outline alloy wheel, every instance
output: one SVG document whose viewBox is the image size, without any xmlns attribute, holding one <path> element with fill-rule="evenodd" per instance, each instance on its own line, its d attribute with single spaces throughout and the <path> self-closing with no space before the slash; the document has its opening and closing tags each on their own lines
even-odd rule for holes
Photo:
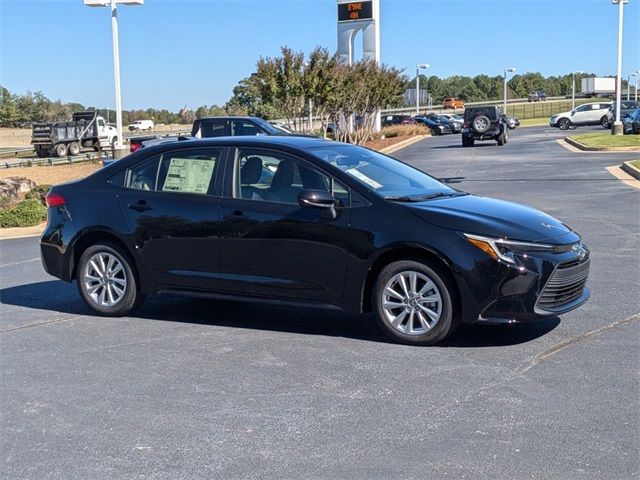
<svg viewBox="0 0 640 480">
<path fill-rule="evenodd" d="M 127 287 L 127 275 L 122 263 L 115 255 L 105 252 L 100 252 L 93 255 L 86 264 L 83 274 L 83 284 L 88 297 L 96 304 L 102 307 L 112 307 L 118 304 L 124 297 Z"/>
<path fill-rule="evenodd" d="M 382 294 L 382 305 L 385 319 L 394 329 L 406 335 L 421 335 L 430 330 L 436 325 L 442 314 L 442 300 L 440 291 L 434 282 L 424 274 L 414 271 L 403 271 L 392 277 L 386 284 Z"/>
</svg>

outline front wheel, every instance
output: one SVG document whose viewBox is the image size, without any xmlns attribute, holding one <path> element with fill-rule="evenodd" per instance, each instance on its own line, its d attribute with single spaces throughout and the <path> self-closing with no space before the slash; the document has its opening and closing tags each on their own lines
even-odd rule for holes
<svg viewBox="0 0 640 480">
<path fill-rule="evenodd" d="M 77 270 L 77 283 L 80 294 L 86 304 L 97 313 L 107 316 L 121 316 L 125 315 L 135 308 L 143 301 L 144 297 L 139 293 L 133 269 L 133 263 L 128 255 L 124 253 L 115 245 L 108 243 L 91 245 L 84 251 L 80 259 Z"/>
<path fill-rule="evenodd" d="M 558 121 L 557 125 L 560 130 L 567 130 L 572 127 L 572 122 L 569 120 L 565 118 L 563 118 Z"/>
<path fill-rule="evenodd" d="M 392 339 L 397 342 L 412 345 L 432 345 L 441 341 L 454 331 L 456 324 L 453 317 L 452 298 L 451 289 L 445 276 L 441 274 L 437 268 L 426 263 L 409 260 L 404 260 L 391 263 L 382 270 L 376 282 L 374 293 L 374 312 L 383 331 Z"/>
</svg>

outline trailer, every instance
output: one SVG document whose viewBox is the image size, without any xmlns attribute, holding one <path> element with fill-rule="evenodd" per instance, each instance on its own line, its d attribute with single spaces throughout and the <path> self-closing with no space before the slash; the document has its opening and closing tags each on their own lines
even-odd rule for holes
<svg viewBox="0 0 640 480">
<path fill-rule="evenodd" d="M 117 139 L 117 131 L 115 127 L 106 124 L 105 119 L 97 114 L 97 111 L 74 112 L 71 121 L 46 123 L 34 123 L 32 127 L 32 138 L 31 142 L 38 157 L 43 158 L 53 156 L 61 157 L 79 154 L 82 148 L 92 148 L 97 151 L 107 148 L 113 148 Z"/>
<path fill-rule="evenodd" d="M 608 97 L 616 93 L 616 79 L 609 77 L 590 77 L 581 79 L 581 92 L 584 97 Z"/>
</svg>

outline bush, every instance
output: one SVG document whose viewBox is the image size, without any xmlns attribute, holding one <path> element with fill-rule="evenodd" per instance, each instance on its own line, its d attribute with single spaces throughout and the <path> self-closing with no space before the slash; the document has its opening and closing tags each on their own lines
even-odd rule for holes
<svg viewBox="0 0 640 480">
<path fill-rule="evenodd" d="M 34 199 L 39 201 L 42 205 L 46 205 L 45 199 L 52 185 L 44 184 L 42 185 L 38 185 L 31 190 L 25 195 L 25 199 Z"/>
<path fill-rule="evenodd" d="M 26 198 L 18 204 L 12 207 L 0 210 L 0 227 L 4 228 L 13 227 L 25 227 L 37 225 L 47 219 L 47 209 L 40 201 L 34 198 Z"/>
<path fill-rule="evenodd" d="M 406 136 L 425 135 L 430 135 L 430 130 L 426 127 L 422 125 L 397 125 L 382 128 L 381 132 L 374 132 L 373 139 L 389 138 Z"/>
</svg>

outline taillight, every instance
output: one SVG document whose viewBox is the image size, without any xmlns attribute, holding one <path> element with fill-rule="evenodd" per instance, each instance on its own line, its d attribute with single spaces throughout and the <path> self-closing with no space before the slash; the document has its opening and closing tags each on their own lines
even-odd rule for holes
<svg viewBox="0 0 640 480">
<path fill-rule="evenodd" d="M 66 202 L 63 196 L 57 193 L 53 193 L 51 192 L 46 195 L 45 199 L 47 207 L 58 207 L 63 206 L 67 203 Z"/>
<path fill-rule="evenodd" d="M 130 145 L 130 152 L 133 153 L 140 149 L 142 145 L 141 143 L 135 142 L 131 142 Z"/>
</svg>

